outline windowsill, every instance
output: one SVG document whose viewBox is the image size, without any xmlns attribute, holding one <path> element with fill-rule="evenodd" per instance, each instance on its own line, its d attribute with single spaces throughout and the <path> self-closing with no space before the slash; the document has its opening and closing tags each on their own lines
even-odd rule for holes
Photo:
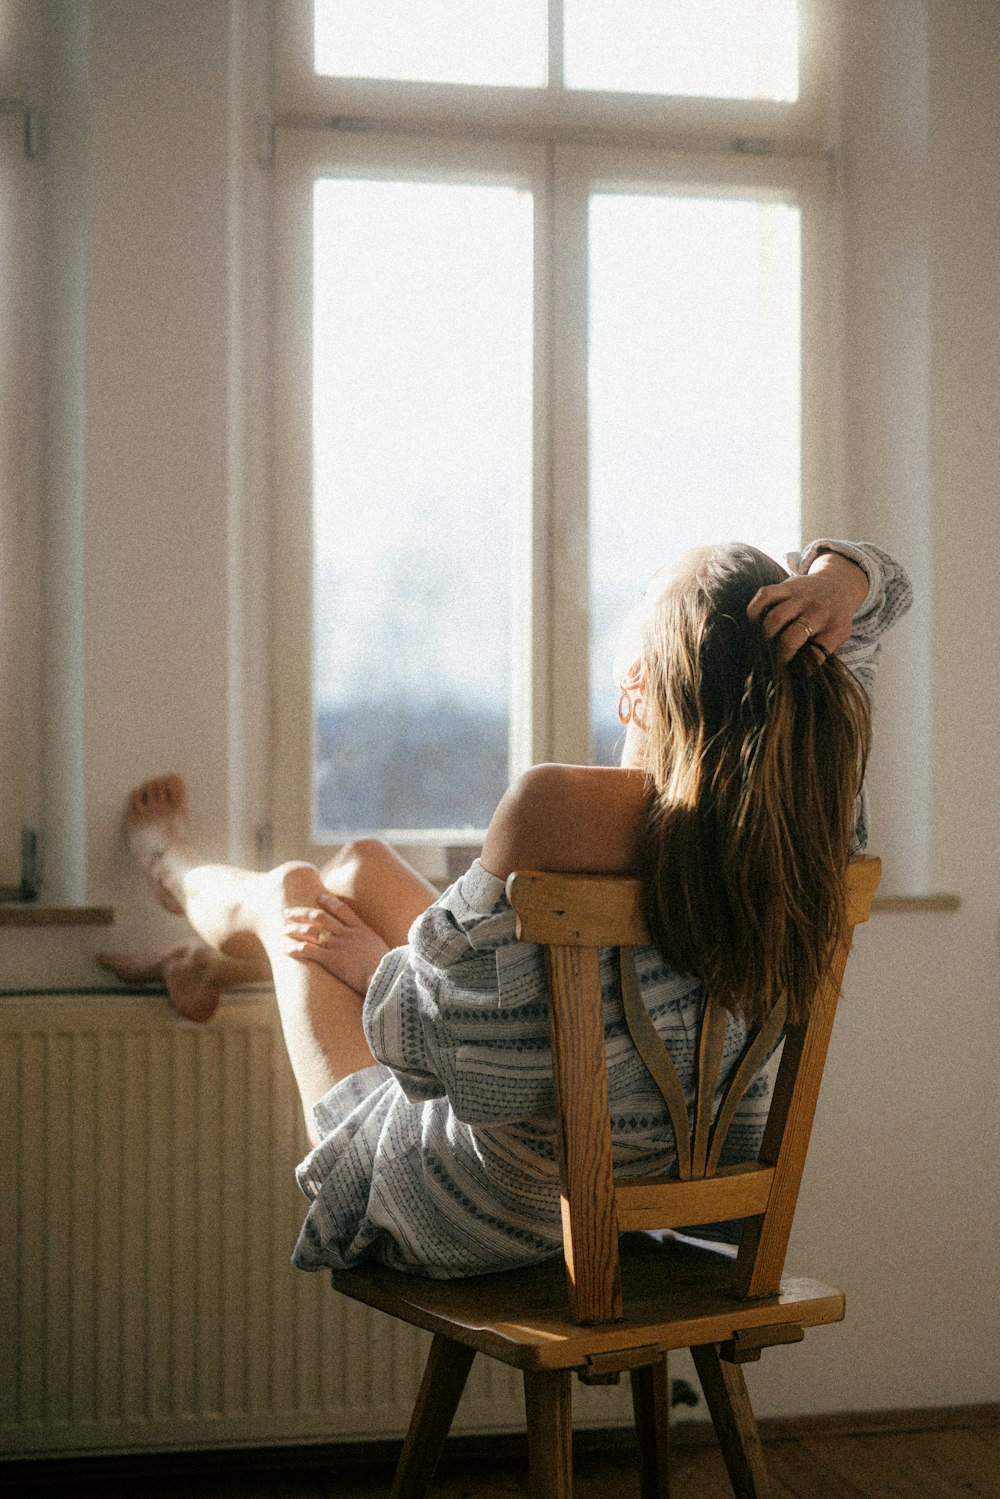
<svg viewBox="0 0 1000 1499">
<path fill-rule="evenodd" d="M 81 926 L 107 926 L 114 922 L 114 908 L 105 906 L 63 906 L 31 902 L 1 902 L 0 907 L 0 927 Z"/>
<path fill-rule="evenodd" d="M 0 902 L 0 927 L 81 926 L 108 926 L 114 922 L 114 908 L 106 906 L 63 906 L 40 903 L 16 902 Z M 957 911 L 960 907 L 961 899 L 957 893 L 940 892 L 923 895 L 876 896 L 872 911 L 882 913 L 925 913 Z"/>
<path fill-rule="evenodd" d="M 899 913 L 916 913 L 949 912 L 960 909 L 961 899 L 957 893 L 947 892 L 939 892 L 925 895 L 906 895 L 875 897 L 872 908 L 874 912 Z"/>
</svg>

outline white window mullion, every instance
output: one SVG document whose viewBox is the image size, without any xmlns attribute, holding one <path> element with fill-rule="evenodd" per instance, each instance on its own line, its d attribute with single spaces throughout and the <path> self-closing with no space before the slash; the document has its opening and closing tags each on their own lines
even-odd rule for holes
<svg viewBox="0 0 1000 1499">
<path fill-rule="evenodd" d="M 0 887 L 18 888 L 26 871 L 22 866 L 22 832 L 40 830 L 42 738 L 39 521 L 41 505 L 41 376 L 39 263 L 41 200 L 40 165 L 25 156 L 21 115 L 0 115 L 0 636 L 4 643 L 0 673 L 0 764 L 3 768 L 3 796 L 0 800 Z"/>
<path fill-rule="evenodd" d="M 839 419 L 834 397 L 834 370 L 836 366 L 833 332 L 833 244 L 831 175 L 834 167 L 829 161 L 801 165 L 797 178 L 802 220 L 801 303 L 802 368 L 801 373 L 802 426 L 801 437 L 802 484 L 802 527 L 805 538 L 833 528 L 838 535 L 850 532 L 850 524 L 842 511 L 844 491 L 837 472 L 837 426 Z"/>
<path fill-rule="evenodd" d="M 548 91 L 550 95 L 563 89 L 565 33 L 563 0 L 549 0 L 548 9 Z"/>
<path fill-rule="evenodd" d="M 552 433 L 554 349 L 553 267 L 554 241 L 551 153 L 546 151 L 544 165 L 539 157 L 534 194 L 534 314 L 533 469 L 530 503 L 522 506 L 517 519 L 515 538 L 510 748 L 511 779 L 532 765 L 551 758 L 552 727 L 551 678 L 553 568 L 551 563 L 553 514 L 553 437 Z"/>
<path fill-rule="evenodd" d="M 274 396 L 274 488 L 272 632 L 273 816 L 274 858 L 306 857 L 302 851 L 311 848 L 308 792 L 313 776 L 312 617 L 312 451 L 311 446 L 312 268 L 310 232 L 314 173 L 308 132 L 281 131 L 277 135 L 273 263 L 275 267 Z"/>
<path fill-rule="evenodd" d="M 579 157 L 571 151 L 555 149 L 553 260 L 554 264 L 553 319 L 553 505 L 550 564 L 552 571 L 551 680 L 552 737 L 548 755 L 554 760 L 569 763 L 590 763 L 590 735 L 588 711 L 589 593 L 587 346 L 587 177 L 578 168 Z"/>
</svg>

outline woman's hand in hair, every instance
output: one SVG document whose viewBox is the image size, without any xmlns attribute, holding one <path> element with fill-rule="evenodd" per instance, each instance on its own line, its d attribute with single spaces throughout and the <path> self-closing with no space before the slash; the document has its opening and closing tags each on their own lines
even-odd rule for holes
<svg viewBox="0 0 1000 1499">
<path fill-rule="evenodd" d="M 791 576 L 783 582 L 763 587 L 752 598 L 747 608 L 748 618 L 761 621 L 765 638 L 776 640 L 779 658 L 786 662 L 808 645 L 817 644 L 830 654 L 834 653 L 851 637 L 853 617 L 868 594 L 868 579 L 863 569 L 837 552 L 823 552 L 814 560 L 806 576 Z"/>
</svg>

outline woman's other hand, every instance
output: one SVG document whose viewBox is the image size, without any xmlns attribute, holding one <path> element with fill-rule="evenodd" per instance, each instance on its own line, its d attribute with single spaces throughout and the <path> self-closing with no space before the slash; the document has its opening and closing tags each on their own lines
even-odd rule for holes
<svg viewBox="0 0 1000 1499">
<path fill-rule="evenodd" d="M 868 596 L 868 579 L 863 569 L 838 552 L 822 552 L 811 564 L 807 575 L 790 577 L 781 583 L 765 586 L 754 595 L 746 609 L 750 620 L 760 620 L 766 638 L 776 640 L 779 658 L 786 662 L 808 644 L 817 644 L 827 652 L 834 653 L 851 637 L 853 617 Z"/>
<path fill-rule="evenodd" d="M 286 953 L 300 961 L 316 963 L 361 995 L 365 994 L 379 962 L 390 949 L 380 936 L 363 922 L 347 901 L 331 893 L 317 896 L 317 906 L 287 908 L 284 913 L 286 944 Z"/>
</svg>

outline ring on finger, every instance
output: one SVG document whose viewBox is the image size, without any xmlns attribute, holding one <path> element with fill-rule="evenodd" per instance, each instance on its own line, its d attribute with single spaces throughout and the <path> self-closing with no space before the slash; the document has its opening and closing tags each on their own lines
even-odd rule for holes
<svg viewBox="0 0 1000 1499">
<path fill-rule="evenodd" d="M 330 933 L 328 929 L 324 928 L 319 931 L 316 940 L 317 944 L 324 947 L 330 943 Z"/>
<path fill-rule="evenodd" d="M 793 622 L 802 628 L 805 632 L 806 641 L 812 637 L 812 630 L 803 617 L 797 617 Z"/>
</svg>

